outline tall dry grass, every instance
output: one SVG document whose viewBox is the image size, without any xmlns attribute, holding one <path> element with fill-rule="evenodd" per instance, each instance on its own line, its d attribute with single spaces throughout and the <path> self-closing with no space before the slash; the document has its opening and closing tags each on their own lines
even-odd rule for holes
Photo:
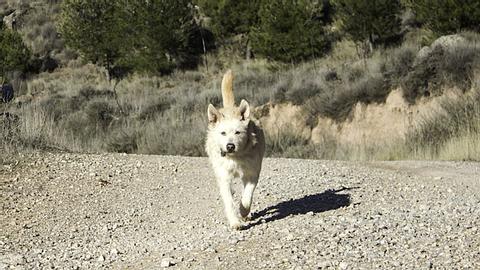
<svg viewBox="0 0 480 270">
<path fill-rule="evenodd" d="M 9 105 L 8 111 L 20 117 L 16 127 L 3 132 L 15 133 L 1 143 L 5 149 L 42 149 L 60 151 L 89 152 L 117 152 L 200 156 L 205 154 L 203 148 L 206 124 L 205 112 L 208 104 L 221 105 L 220 86 L 221 76 L 226 67 L 233 69 L 236 77 L 234 86 L 237 99 L 245 98 L 254 106 L 269 103 L 291 103 L 302 107 L 308 116 L 305 120 L 310 128 L 314 127 L 319 116 L 333 119 L 337 122 L 349 121 L 354 106 L 358 103 L 370 104 L 383 103 L 392 89 L 402 86 L 420 68 L 413 63 L 421 44 L 409 40 L 397 48 L 378 50 L 368 59 L 359 58 L 353 43 L 343 40 L 334 47 L 332 53 L 324 58 L 294 66 L 257 60 L 247 62 L 236 59 L 224 63 L 220 55 L 209 55 L 208 66 L 201 66 L 195 71 L 176 72 L 164 77 L 133 75 L 118 84 L 119 102 L 124 115 L 119 110 L 104 71 L 92 65 L 84 65 L 77 61 L 70 62 L 69 66 L 52 73 L 44 73 L 28 81 L 25 87 L 18 92 L 29 101 Z M 453 159 L 478 159 L 475 151 L 478 147 L 478 122 L 468 122 L 468 118 L 479 119 L 479 115 L 463 113 L 466 106 L 473 111 L 477 110 L 471 95 L 442 104 L 442 113 L 436 113 L 433 118 L 417 119 L 420 124 L 408 132 L 407 140 L 380 145 L 368 143 L 348 144 L 334 137 L 325 136 L 321 144 L 313 144 L 303 137 L 290 130 L 269 130 L 267 134 L 267 153 L 271 156 L 310 158 L 363 160 L 376 159 L 432 158 Z M 424 79 L 441 78 L 439 87 L 446 86 L 456 88 L 464 84 L 465 77 L 469 79 L 470 91 L 478 90 L 478 83 L 472 83 L 479 69 L 468 60 L 467 77 L 445 76 L 445 69 L 438 69 L 438 77 L 428 76 Z M 479 48 L 475 46 L 478 35 L 470 33 L 468 50 L 453 50 L 450 56 L 439 62 L 439 67 L 447 67 L 452 60 L 452 66 L 460 67 L 465 54 L 477 59 Z M 413 104 L 418 99 L 426 98 L 422 93 L 413 95 Z M 427 132 L 435 127 L 439 130 L 433 134 Z M 442 142 L 432 146 L 427 142 Z M 449 128 L 443 127 L 438 123 L 446 123 Z"/>
<path fill-rule="evenodd" d="M 480 161 L 480 104 L 480 89 L 476 87 L 473 91 L 457 98 L 446 98 L 442 100 L 438 109 L 425 116 L 407 135 L 406 144 L 410 149 L 411 156 L 415 158 L 428 159 L 457 160 L 473 160 Z"/>
</svg>

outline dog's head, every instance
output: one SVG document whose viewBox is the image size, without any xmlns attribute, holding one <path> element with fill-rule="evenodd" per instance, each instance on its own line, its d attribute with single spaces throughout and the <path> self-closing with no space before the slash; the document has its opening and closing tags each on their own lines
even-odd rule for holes
<svg viewBox="0 0 480 270">
<path fill-rule="evenodd" d="M 250 105 L 244 100 L 242 100 L 239 107 L 221 111 L 216 109 L 211 103 L 208 107 L 209 130 L 210 136 L 214 136 L 214 140 L 218 145 L 219 150 L 222 156 L 230 155 L 232 156 L 242 152 L 247 146 L 251 135 L 250 132 Z"/>
</svg>

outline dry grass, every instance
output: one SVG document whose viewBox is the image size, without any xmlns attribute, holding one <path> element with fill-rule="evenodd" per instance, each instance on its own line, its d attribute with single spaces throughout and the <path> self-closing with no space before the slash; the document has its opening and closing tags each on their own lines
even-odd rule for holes
<svg viewBox="0 0 480 270">
<path fill-rule="evenodd" d="M 220 105 L 220 79 L 225 66 L 233 69 L 236 76 L 235 89 L 238 100 L 245 98 L 254 106 L 270 102 L 277 103 L 289 102 L 303 107 L 307 111 L 308 125 L 313 129 L 319 116 L 331 118 L 338 122 L 348 121 L 356 103 L 383 103 L 391 90 L 399 86 L 414 70 L 412 64 L 420 46 L 410 40 L 397 48 L 376 51 L 369 59 L 360 59 L 353 44 L 343 40 L 333 48 L 333 53 L 324 58 L 295 66 L 284 65 L 258 60 L 244 62 L 235 58 L 223 63 L 221 52 L 218 56 L 209 55 L 208 66 L 200 66 L 197 71 L 176 72 L 166 77 L 155 77 L 132 75 L 118 85 L 119 102 L 126 115 L 122 115 L 110 91 L 111 87 L 102 69 L 75 61 L 70 62 L 69 66 L 50 74 L 44 73 L 26 83 L 20 94 L 32 98 L 32 102 L 21 105 L 11 104 L 8 110 L 20 117 L 16 127 L 8 130 L 10 140 L 4 140 L 1 145 L 6 149 L 44 149 L 81 152 L 116 152 L 204 156 L 203 144 L 206 126 L 205 111 L 208 104 Z M 411 131 L 407 141 L 397 141 L 380 145 L 369 143 L 348 144 L 334 137 L 325 137 L 321 144 L 313 145 L 303 137 L 289 130 L 269 130 L 267 134 L 267 154 L 272 156 L 311 158 L 361 160 L 378 159 L 424 158 L 478 159 L 472 149 L 478 149 L 478 129 L 467 128 L 462 121 L 473 116 L 456 109 L 446 109 L 450 112 L 445 118 L 425 119 L 422 125 Z M 445 133 L 439 132 L 427 137 L 422 137 L 422 129 L 427 131 L 447 119 L 449 125 L 458 127 Z M 470 102 L 465 98 L 451 108 L 460 108 Z M 469 78 L 476 78 L 474 69 L 467 69 Z M 457 78 L 445 77 L 443 82 L 452 82 L 457 82 Z M 427 145 L 429 141 L 442 142 L 440 146 Z M 458 68 L 459 58 L 452 57 L 453 61 Z M 470 83 L 472 89 L 478 88 L 478 83 Z"/>
<path fill-rule="evenodd" d="M 453 160 L 457 159 L 466 160 L 480 160 L 479 148 L 480 128 L 480 89 L 476 88 L 472 92 L 457 98 L 446 98 L 441 102 L 439 110 L 426 116 L 407 134 L 407 145 L 410 149 L 414 157 L 433 159 L 442 159 Z"/>
</svg>

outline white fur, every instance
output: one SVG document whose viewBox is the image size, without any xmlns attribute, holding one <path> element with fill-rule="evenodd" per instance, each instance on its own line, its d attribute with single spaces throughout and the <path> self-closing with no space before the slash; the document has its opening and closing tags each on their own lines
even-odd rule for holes
<svg viewBox="0 0 480 270">
<path fill-rule="evenodd" d="M 220 192 L 224 205 L 227 218 L 231 228 L 236 229 L 240 229 L 244 226 L 243 222 L 249 218 L 254 191 L 257 184 L 261 168 L 262 160 L 265 149 L 265 144 L 263 131 L 255 121 L 250 119 L 250 109 L 248 103 L 242 99 L 240 106 L 235 110 L 220 112 L 210 105 L 208 109 L 209 126 L 206 143 L 206 150 L 215 173 Z M 243 185 L 243 191 L 240 203 L 238 209 L 235 205 L 231 190 L 231 185 L 235 181 L 240 181 Z M 226 146 L 229 142 L 235 145 L 235 150 L 229 153 Z"/>
</svg>

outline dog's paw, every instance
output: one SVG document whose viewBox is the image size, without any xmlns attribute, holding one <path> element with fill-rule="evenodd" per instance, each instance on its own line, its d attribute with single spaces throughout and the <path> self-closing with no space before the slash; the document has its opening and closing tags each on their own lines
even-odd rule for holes
<svg viewBox="0 0 480 270">
<path fill-rule="evenodd" d="M 245 226 L 242 222 L 238 221 L 239 222 L 234 222 L 230 224 L 230 228 L 234 230 L 242 230 L 246 227 Z"/>
<path fill-rule="evenodd" d="M 250 209 L 245 208 L 242 204 L 240 204 L 239 209 L 240 217 L 241 215 L 242 219 L 244 219 L 248 218 L 248 217 L 250 213 Z"/>
<path fill-rule="evenodd" d="M 242 216 L 241 219 L 245 222 L 251 221 L 253 219 L 251 213 L 247 214 L 246 216 Z"/>
</svg>

